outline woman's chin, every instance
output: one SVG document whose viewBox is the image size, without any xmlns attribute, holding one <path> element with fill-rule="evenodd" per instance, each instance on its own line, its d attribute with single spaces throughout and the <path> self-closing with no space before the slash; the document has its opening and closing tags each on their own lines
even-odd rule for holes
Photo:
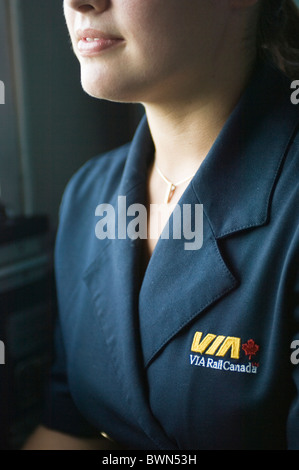
<svg viewBox="0 0 299 470">
<path fill-rule="evenodd" d="M 101 78 L 95 79 L 91 79 L 89 75 L 85 78 L 83 74 L 81 77 L 81 85 L 84 91 L 90 96 L 94 98 L 117 102 L 125 102 L 129 100 L 126 97 L 127 93 L 119 87 L 119 83 L 115 84 L 113 80 L 109 80 Z"/>
</svg>

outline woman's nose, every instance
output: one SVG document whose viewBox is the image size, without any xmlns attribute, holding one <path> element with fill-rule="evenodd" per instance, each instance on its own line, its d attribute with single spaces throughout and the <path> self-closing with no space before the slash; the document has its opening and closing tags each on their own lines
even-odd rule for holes
<svg viewBox="0 0 299 470">
<path fill-rule="evenodd" d="M 95 10 L 100 12 L 106 10 L 111 2 L 111 0 L 64 0 L 64 4 L 69 8 L 73 9 L 82 13 L 86 12 L 90 10 Z"/>
</svg>

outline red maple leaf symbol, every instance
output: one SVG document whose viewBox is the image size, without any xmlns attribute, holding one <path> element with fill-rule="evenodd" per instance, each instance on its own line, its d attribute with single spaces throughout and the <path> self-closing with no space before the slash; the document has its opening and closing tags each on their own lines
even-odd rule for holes
<svg viewBox="0 0 299 470">
<path fill-rule="evenodd" d="M 249 339 L 246 344 L 245 342 L 242 346 L 242 348 L 247 356 L 249 356 L 249 360 L 251 360 L 251 357 L 255 355 L 259 349 L 259 346 L 255 343 L 253 339 Z"/>
</svg>

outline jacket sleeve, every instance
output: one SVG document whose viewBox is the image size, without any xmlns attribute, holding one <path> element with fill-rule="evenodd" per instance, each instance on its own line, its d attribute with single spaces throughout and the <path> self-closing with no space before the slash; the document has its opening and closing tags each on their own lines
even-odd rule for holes
<svg viewBox="0 0 299 470">
<path fill-rule="evenodd" d="M 52 368 L 49 375 L 49 379 L 46 385 L 45 400 L 45 406 L 42 418 L 42 424 L 50 429 L 78 437 L 98 437 L 99 431 L 89 424 L 80 413 L 75 404 L 69 391 L 66 366 L 65 354 L 59 321 L 57 320 L 55 335 L 55 355 Z"/>
<path fill-rule="evenodd" d="M 94 437 L 99 435 L 99 431 L 89 424 L 79 411 L 73 400 L 69 389 L 66 356 L 64 342 L 60 320 L 60 313 L 59 311 L 56 320 L 55 331 L 54 335 L 53 362 L 45 388 L 45 404 L 43 412 L 41 424 L 52 430 L 59 431 L 77 437 Z M 69 184 L 64 192 L 60 206 L 59 215 L 60 224 L 64 217 L 64 208 L 67 203 Z"/>
</svg>

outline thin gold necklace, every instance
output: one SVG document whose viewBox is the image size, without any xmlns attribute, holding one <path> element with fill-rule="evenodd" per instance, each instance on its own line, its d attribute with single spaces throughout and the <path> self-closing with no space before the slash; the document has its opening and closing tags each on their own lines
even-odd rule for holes
<svg viewBox="0 0 299 470">
<path fill-rule="evenodd" d="M 167 185 L 167 191 L 165 197 L 164 203 L 168 204 L 171 200 L 174 194 L 177 187 L 182 184 L 186 182 L 192 178 L 195 174 L 195 173 L 188 177 L 176 183 L 174 183 L 167 179 L 163 174 L 155 162 L 155 166 L 158 173 L 165 182 Z"/>
</svg>

